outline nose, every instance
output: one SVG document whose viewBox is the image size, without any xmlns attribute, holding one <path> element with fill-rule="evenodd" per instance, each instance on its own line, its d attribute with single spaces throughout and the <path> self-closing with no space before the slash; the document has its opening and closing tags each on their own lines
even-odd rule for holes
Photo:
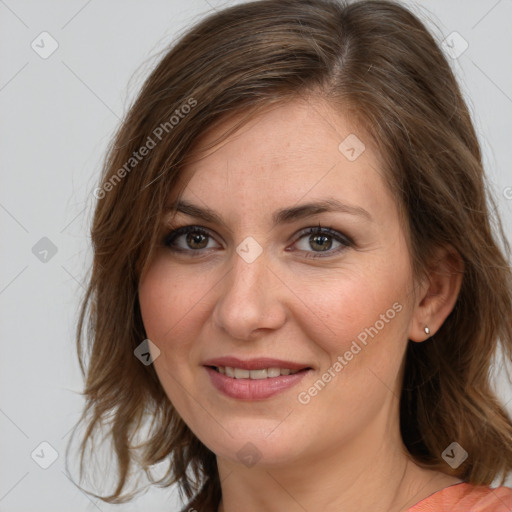
<svg viewBox="0 0 512 512">
<path fill-rule="evenodd" d="M 284 323 L 286 319 L 285 296 L 289 291 L 272 269 L 264 252 L 252 262 L 248 262 L 235 251 L 232 260 L 232 266 L 215 288 L 217 295 L 213 315 L 215 324 L 232 338 L 239 340 L 248 340 L 253 339 L 265 331 L 279 329 Z"/>
</svg>

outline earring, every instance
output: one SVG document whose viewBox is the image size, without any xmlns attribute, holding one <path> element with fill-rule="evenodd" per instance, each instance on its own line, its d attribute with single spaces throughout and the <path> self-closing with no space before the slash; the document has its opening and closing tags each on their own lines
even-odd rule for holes
<svg viewBox="0 0 512 512">
<path fill-rule="evenodd" d="M 427 335 L 431 334 L 430 333 L 430 329 L 427 327 L 425 327 L 424 330 Z"/>
</svg>

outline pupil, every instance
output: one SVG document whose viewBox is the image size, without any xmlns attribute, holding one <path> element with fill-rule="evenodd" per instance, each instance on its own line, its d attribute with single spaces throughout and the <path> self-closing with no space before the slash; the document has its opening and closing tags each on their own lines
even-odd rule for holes
<svg viewBox="0 0 512 512">
<path fill-rule="evenodd" d="M 313 239 L 313 243 L 321 246 L 323 244 L 317 242 L 318 239 L 322 239 L 324 242 L 328 240 L 330 238 L 324 235 L 315 235 L 311 238 Z M 324 249 L 329 249 L 330 245 L 329 243 L 329 247 L 328 247 Z"/>
<path fill-rule="evenodd" d="M 199 233 L 200 234 L 190 234 L 187 241 L 190 245 L 194 246 L 195 243 L 201 245 L 201 239 L 203 239 L 203 245 L 197 248 L 203 248 L 206 237 L 203 235 Z"/>
</svg>

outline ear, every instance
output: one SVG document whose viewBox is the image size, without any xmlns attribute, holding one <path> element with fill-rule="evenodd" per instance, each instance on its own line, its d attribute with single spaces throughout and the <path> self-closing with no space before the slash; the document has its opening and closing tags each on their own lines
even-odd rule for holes
<svg viewBox="0 0 512 512">
<path fill-rule="evenodd" d="M 437 248 L 429 266 L 429 272 L 420 284 L 409 329 L 409 339 L 415 342 L 421 342 L 428 339 L 437 332 L 454 307 L 461 287 L 464 269 L 464 264 L 458 252 L 451 245 Z M 428 335 L 425 331 L 426 326 L 431 331 Z"/>
</svg>

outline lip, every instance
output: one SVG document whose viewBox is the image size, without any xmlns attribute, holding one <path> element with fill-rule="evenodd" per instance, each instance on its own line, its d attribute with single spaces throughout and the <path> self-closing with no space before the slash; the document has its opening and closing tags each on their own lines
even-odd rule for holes
<svg viewBox="0 0 512 512">
<path fill-rule="evenodd" d="M 264 400 L 287 390 L 299 383 L 312 369 L 311 365 L 272 358 L 256 358 L 245 360 L 230 356 L 208 359 L 203 364 L 214 387 L 223 394 L 231 398 L 242 400 Z M 267 368 L 283 368 L 298 371 L 294 374 L 262 379 L 236 379 L 220 373 L 213 368 L 219 366 L 236 368 L 248 370 L 259 370 Z"/>
<path fill-rule="evenodd" d="M 231 398 L 248 401 L 255 400 L 264 400 L 287 390 L 299 383 L 311 370 L 311 368 L 305 369 L 294 374 L 262 379 L 238 379 L 227 376 L 218 372 L 209 366 L 204 366 L 214 387 L 223 394 Z M 260 368 L 251 368 L 254 369 L 262 369 Z"/>
<path fill-rule="evenodd" d="M 210 359 L 202 363 L 205 366 L 227 366 L 235 368 L 250 370 L 258 370 L 268 368 L 285 368 L 293 370 L 301 370 L 312 367 L 310 365 L 277 359 L 269 358 L 255 358 L 248 360 L 243 360 L 230 356 Z"/>
</svg>

